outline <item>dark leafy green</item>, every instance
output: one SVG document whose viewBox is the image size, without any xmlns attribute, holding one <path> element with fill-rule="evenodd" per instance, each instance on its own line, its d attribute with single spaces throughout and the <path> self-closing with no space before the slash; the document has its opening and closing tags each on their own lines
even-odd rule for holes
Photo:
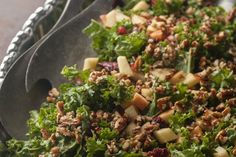
<svg viewBox="0 0 236 157">
<path fill-rule="evenodd" d="M 130 58 L 133 56 L 140 54 L 144 47 L 147 41 L 147 38 L 144 32 L 129 33 L 124 35 L 121 35 L 117 34 L 117 27 L 121 26 L 125 26 L 127 29 L 131 29 L 133 27 L 131 23 L 128 21 L 124 21 L 120 23 L 117 24 L 117 25 L 110 29 L 104 27 L 97 22 L 93 20 L 92 20 L 91 24 L 86 28 L 82 31 L 92 39 L 92 46 L 99 56 L 100 60 L 110 61 L 114 61 L 119 56 L 127 56 L 125 57 Z"/>
<path fill-rule="evenodd" d="M 23 156 L 28 157 L 37 156 L 42 153 L 42 152 L 47 151 L 50 149 L 50 144 L 52 144 L 48 141 L 43 140 L 36 137 L 26 141 L 21 141 L 13 139 L 7 142 L 9 153 L 10 151 L 10 156 L 21 157 Z"/>
<path fill-rule="evenodd" d="M 86 82 L 88 79 L 90 72 L 89 70 L 79 71 L 76 66 L 76 65 L 72 66 L 66 66 L 62 69 L 61 74 L 69 80 L 72 80 L 78 77 L 82 81 Z"/>
<path fill-rule="evenodd" d="M 191 122 L 195 119 L 195 115 L 193 111 L 191 109 L 190 111 L 185 113 L 177 112 L 171 117 L 170 116 L 169 123 L 172 128 L 173 129 L 177 131 L 190 122 Z"/>
<path fill-rule="evenodd" d="M 228 88 L 234 86 L 236 80 L 235 79 L 233 75 L 233 71 L 232 71 L 228 69 L 224 68 L 225 69 L 221 69 L 213 72 L 210 77 L 211 85 L 213 87 L 218 89 L 221 88 Z"/>
<path fill-rule="evenodd" d="M 119 105 L 126 101 L 131 99 L 133 94 L 134 89 L 133 85 L 128 87 L 124 85 L 119 84 L 119 82 L 116 78 L 112 76 L 107 76 L 109 77 L 105 78 L 98 83 L 94 83 L 90 82 L 80 86 L 81 85 L 75 85 L 74 87 L 70 88 L 66 92 L 61 95 L 61 100 L 65 102 L 64 109 L 65 107 L 65 111 L 74 111 L 79 107 L 83 105 L 86 105 L 91 107 L 96 110 L 97 109 L 104 109 L 109 111 L 113 110 L 115 106 Z"/>
<path fill-rule="evenodd" d="M 56 105 L 52 103 L 44 103 L 41 108 L 39 112 L 35 111 L 31 111 L 30 113 L 31 117 L 28 121 L 28 123 L 29 131 L 28 136 L 33 137 L 36 135 L 40 135 L 41 134 L 40 131 L 42 129 L 48 129 L 46 130 L 50 133 L 55 132 L 56 128 L 56 118 L 57 114 Z"/>
<path fill-rule="evenodd" d="M 181 157 L 187 157 L 191 156 L 198 157 L 203 157 L 207 156 L 212 157 L 214 153 L 215 148 L 219 145 L 218 144 L 215 139 L 215 137 L 219 131 L 220 131 L 223 129 L 228 127 L 232 122 L 230 121 L 224 121 L 219 124 L 219 125 L 214 127 L 210 132 L 206 132 L 201 138 L 200 141 L 195 141 L 191 139 L 191 135 L 190 131 L 186 128 L 182 127 L 180 127 L 181 124 L 180 123 L 178 127 L 175 125 L 173 125 L 173 118 L 172 116 L 171 125 L 172 127 L 181 129 L 176 129 L 178 133 L 180 133 L 183 140 L 181 143 L 177 143 L 169 144 L 168 147 L 172 156 Z M 187 118 L 188 120 L 189 115 L 184 114 L 186 120 Z M 181 123 L 183 123 L 183 119 L 181 120 L 182 122 Z M 175 123 L 178 123 L 176 120 Z"/>
<path fill-rule="evenodd" d="M 173 13 L 181 10 L 182 8 L 183 10 L 183 6 L 184 0 L 172 0 L 169 2 L 168 2 L 165 0 L 160 0 L 156 1 L 152 7 L 153 11 L 155 15 L 165 15 Z"/>
<path fill-rule="evenodd" d="M 99 138 L 105 140 L 111 140 L 117 137 L 118 136 L 118 132 L 115 130 L 113 130 L 109 128 L 103 128 L 99 133 Z"/>
<path fill-rule="evenodd" d="M 88 139 L 87 138 L 86 147 L 87 153 L 87 157 L 91 157 L 104 156 L 106 148 L 106 143 L 103 141 L 97 140 L 93 137 Z"/>
</svg>

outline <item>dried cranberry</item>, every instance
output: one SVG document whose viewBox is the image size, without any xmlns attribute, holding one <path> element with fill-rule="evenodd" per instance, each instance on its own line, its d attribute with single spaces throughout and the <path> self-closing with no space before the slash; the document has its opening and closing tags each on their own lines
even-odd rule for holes
<svg viewBox="0 0 236 157">
<path fill-rule="evenodd" d="M 147 25 L 151 25 L 152 24 L 152 20 L 148 19 L 150 20 L 147 20 Z"/>
<path fill-rule="evenodd" d="M 130 66 L 133 71 L 135 70 L 135 64 L 133 63 L 131 63 Z"/>
<path fill-rule="evenodd" d="M 96 132 L 100 132 L 101 130 L 101 128 L 100 127 L 96 127 L 95 130 Z"/>
<path fill-rule="evenodd" d="M 153 150 L 148 152 L 147 155 L 151 157 L 168 157 L 169 154 L 167 149 L 165 148 L 157 148 L 153 149 Z"/>
<path fill-rule="evenodd" d="M 127 33 L 127 29 L 123 26 L 119 26 L 121 27 L 118 27 L 117 33 L 120 35 L 128 34 Z"/>
<path fill-rule="evenodd" d="M 163 119 L 158 116 L 154 117 L 153 116 L 153 121 L 157 123 L 159 123 L 160 127 L 160 128 L 164 128 L 168 126 L 168 125 Z"/>
<path fill-rule="evenodd" d="M 98 65 L 104 68 L 109 71 L 117 70 L 118 68 L 118 64 L 115 62 L 101 62 L 99 63 L 98 64 Z"/>
</svg>

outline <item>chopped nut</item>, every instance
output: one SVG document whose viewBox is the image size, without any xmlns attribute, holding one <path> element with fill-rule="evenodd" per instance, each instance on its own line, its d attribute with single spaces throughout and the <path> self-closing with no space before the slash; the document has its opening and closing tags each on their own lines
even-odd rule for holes
<svg viewBox="0 0 236 157">
<path fill-rule="evenodd" d="M 235 157 L 236 155 L 236 146 L 235 146 L 232 151 L 232 153 Z"/>
<path fill-rule="evenodd" d="M 202 129 L 198 126 L 196 126 L 193 130 L 192 132 L 193 136 L 193 137 L 197 137 L 198 138 L 202 137 L 203 133 Z"/>
<path fill-rule="evenodd" d="M 129 149 L 130 145 L 130 141 L 128 140 L 127 139 L 123 145 L 122 144 L 122 149 L 126 151 Z"/>
<path fill-rule="evenodd" d="M 170 100 L 170 97 L 168 96 L 166 97 L 164 97 L 157 100 L 157 105 L 159 109 L 163 111 L 167 106 L 166 106 Z"/>
<path fill-rule="evenodd" d="M 48 96 L 47 99 L 46 97 L 47 102 L 52 103 L 56 101 L 56 98 Z"/>
<path fill-rule="evenodd" d="M 68 128 L 63 127 L 59 127 L 61 126 L 57 127 L 57 132 L 62 135 L 65 136 L 70 137 L 74 137 L 74 133 L 67 129 Z"/>
<path fill-rule="evenodd" d="M 58 101 L 56 105 L 58 113 L 60 113 L 62 116 L 64 113 L 64 102 L 60 101 L 59 102 Z"/>
<path fill-rule="evenodd" d="M 53 156 L 54 157 L 59 157 L 60 153 L 60 148 L 58 147 L 53 147 L 53 149 L 52 147 L 50 151 Z"/>
<path fill-rule="evenodd" d="M 45 140 L 49 139 L 50 135 L 46 129 L 41 129 L 40 131 L 42 136 Z"/>
<path fill-rule="evenodd" d="M 225 142 L 229 139 L 226 137 L 226 131 L 224 130 L 222 130 L 216 135 L 215 140 L 220 142 L 222 144 L 227 143 Z"/>
<path fill-rule="evenodd" d="M 123 117 L 118 118 L 115 122 L 114 127 L 114 128 L 118 130 L 119 132 L 123 130 L 127 125 L 128 121 L 127 118 Z"/>
<path fill-rule="evenodd" d="M 224 103 L 220 103 L 222 104 L 219 104 L 216 108 L 217 111 L 221 111 L 224 110 L 225 106 Z"/>
<path fill-rule="evenodd" d="M 49 95 L 54 97 L 58 97 L 60 93 L 59 92 L 56 88 L 54 88 L 49 91 Z"/>
<path fill-rule="evenodd" d="M 231 112 L 231 111 L 230 107 L 228 107 L 224 109 L 222 113 L 224 116 L 225 116 Z"/>
<path fill-rule="evenodd" d="M 164 34 L 162 30 L 158 30 L 150 34 L 150 37 L 158 41 L 160 41 L 164 39 Z"/>
</svg>

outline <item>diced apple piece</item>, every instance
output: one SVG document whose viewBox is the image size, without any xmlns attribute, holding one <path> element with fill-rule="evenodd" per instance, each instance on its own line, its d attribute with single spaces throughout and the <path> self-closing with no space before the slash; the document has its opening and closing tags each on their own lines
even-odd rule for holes
<svg viewBox="0 0 236 157">
<path fill-rule="evenodd" d="M 222 147 L 218 146 L 215 150 L 217 152 L 214 153 L 214 157 L 229 157 L 229 155 L 227 151 Z"/>
<path fill-rule="evenodd" d="M 130 66 L 126 57 L 124 56 L 119 56 L 117 59 L 117 60 L 119 71 L 121 74 L 124 74 L 128 76 L 133 76 L 133 72 Z"/>
<path fill-rule="evenodd" d="M 162 80 L 166 80 L 166 76 L 171 75 L 172 74 L 174 70 L 172 69 L 166 68 L 162 68 L 164 69 L 155 69 L 149 72 L 156 77 L 157 77 L 161 80 L 164 81 Z"/>
<path fill-rule="evenodd" d="M 170 80 L 170 82 L 174 84 L 181 83 L 188 85 L 189 89 L 190 88 L 194 86 L 200 82 L 200 78 L 191 73 L 189 73 L 187 74 L 182 71 L 180 71 L 176 73 Z"/>
<path fill-rule="evenodd" d="M 176 140 L 178 137 L 170 128 L 164 128 L 159 130 L 158 130 L 154 132 L 154 134 L 157 139 L 161 144 L 168 143 L 168 142 Z"/>
<path fill-rule="evenodd" d="M 96 68 L 98 62 L 98 58 L 86 58 L 84 61 L 83 71 L 84 70 L 92 70 Z"/>
<path fill-rule="evenodd" d="M 153 90 L 149 88 L 142 88 L 141 91 L 141 93 L 147 100 L 152 99 L 153 95 Z"/>
<path fill-rule="evenodd" d="M 192 87 L 199 83 L 200 81 L 200 79 L 193 74 L 192 73 L 188 73 L 183 81 L 183 83 L 187 85 L 187 86 L 191 88 Z"/>
<path fill-rule="evenodd" d="M 172 109 L 169 110 L 160 114 L 159 117 L 165 121 L 168 122 L 168 119 L 174 114 L 174 110 Z"/>
<path fill-rule="evenodd" d="M 128 136 L 132 136 L 133 134 L 133 130 L 136 126 L 137 125 L 133 122 L 132 122 L 130 123 L 129 123 L 125 130 L 125 132 Z"/>
<path fill-rule="evenodd" d="M 126 116 L 132 120 L 135 120 L 136 118 L 139 114 L 139 113 L 135 106 L 132 105 L 130 106 L 129 107 L 125 109 L 125 112 Z"/>
<path fill-rule="evenodd" d="M 148 5 L 145 1 L 141 1 L 135 5 L 132 9 L 133 11 L 146 10 L 150 7 L 149 4 Z"/>
<path fill-rule="evenodd" d="M 129 17 L 124 14 L 119 10 L 116 10 L 116 21 L 119 22 L 123 20 L 130 20 L 130 17 Z"/>
<path fill-rule="evenodd" d="M 132 100 L 132 104 L 138 108 L 138 109 L 143 110 L 149 105 L 149 103 L 143 96 L 138 93 L 135 93 L 133 99 Z"/>
<path fill-rule="evenodd" d="M 114 10 L 110 11 L 108 14 L 104 15 L 101 15 L 100 18 L 102 22 L 104 25 L 104 26 L 109 27 L 111 27 L 115 25 L 117 21 L 116 20 L 116 10 Z"/>
<path fill-rule="evenodd" d="M 150 36 L 152 38 L 158 41 L 160 41 L 164 39 L 164 35 L 163 31 L 159 29 L 160 30 L 156 30 L 156 31 L 151 33 Z"/>
<path fill-rule="evenodd" d="M 181 82 L 185 79 L 185 75 L 187 75 L 182 71 L 180 71 L 176 73 L 170 80 L 171 83 L 176 84 Z"/>
<path fill-rule="evenodd" d="M 110 11 L 108 14 L 104 15 L 101 15 L 100 18 L 102 22 L 104 25 L 104 26 L 108 27 L 112 27 L 113 26 L 118 22 L 127 19 L 125 20 L 130 20 L 130 18 L 122 13 L 120 10 L 114 10 Z"/>
<path fill-rule="evenodd" d="M 132 18 L 132 22 L 134 25 L 137 24 L 145 24 L 147 21 L 148 20 L 143 17 L 137 15 L 133 15 Z"/>
<path fill-rule="evenodd" d="M 151 123 L 150 122 L 146 122 L 143 126 L 142 124 L 141 131 L 141 132 L 145 133 L 145 129 L 149 126 L 150 126 Z"/>
<path fill-rule="evenodd" d="M 151 18 L 152 16 L 152 14 L 146 11 L 143 11 L 138 14 L 141 16 L 147 18 Z"/>
</svg>

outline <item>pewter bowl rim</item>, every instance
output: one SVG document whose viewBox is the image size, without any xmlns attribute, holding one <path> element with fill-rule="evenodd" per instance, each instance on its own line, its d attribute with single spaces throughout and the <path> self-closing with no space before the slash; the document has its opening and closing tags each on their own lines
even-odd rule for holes
<svg viewBox="0 0 236 157">
<path fill-rule="evenodd" d="M 40 20 L 45 19 L 49 16 L 49 14 L 53 12 L 56 8 L 56 4 L 60 1 L 66 1 L 64 0 L 45 0 L 44 4 L 43 5 L 38 7 L 28 18 L 24 23 L 21 29 L 21 30 L 18 31 L 11 41 L 6 52 L 6 54 L 2 61 L 0 65 L 0 87 L 2 83 L 5 76 L 7 72 L 10 68 L 11 66 L 23 52 L 20 52 L 19 50 L 24 41 L 26 41 L 33 37 L 35 34 L 34 35 L 34 30 L 37 26 L 38 25 Z"/>
</svg>

